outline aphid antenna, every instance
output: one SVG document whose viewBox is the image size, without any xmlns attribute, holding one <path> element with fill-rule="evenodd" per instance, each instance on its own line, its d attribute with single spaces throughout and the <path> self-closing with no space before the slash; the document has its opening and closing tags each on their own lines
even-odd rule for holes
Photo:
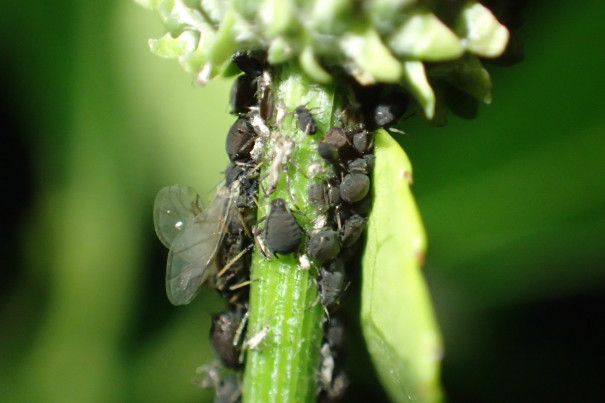
<svg viewBox="0 0 605 403">
<path fill-rule="evenodd" d="M 294 114 L 296 113 L 296 109 L 302 106 L 303 107 L 310 112 L 314 111 L 318 111 L 322 110 L 322 108 L 318 106 L 317 107 L 309 108 L 308 107 L 308 106 L 311 101 L 310 100 L 306 102 L 306 103 L 298 105 L 298 106 L 293 109 L 295 110 L 290 111 L 289 114 Z"/>
<path fill-rule="evenodd" d="M 227 263 L 221 270 L 217 275 L 217 277 L 220 277 L 227 272 L 228 269 L 240 259 L 249 251 L 253 248 L 253 244 L 250 244 L 236 255 L 232 258 Z"/>
</svg>

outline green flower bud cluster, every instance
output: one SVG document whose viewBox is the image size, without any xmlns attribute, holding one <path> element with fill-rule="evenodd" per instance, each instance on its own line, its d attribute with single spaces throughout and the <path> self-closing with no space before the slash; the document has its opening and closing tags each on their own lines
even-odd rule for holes
<svg viewBox="0 0 605 403">
<path fill-rule="evenodd" d="M 159 12 L 169 32 L 160 38 L 148 41 L 152 51 L 162 57 L 177 59 L 201 86 L 216 75 L 233 73 L 230 58 L 237 51 L 265 50 L 269 63 L 276 65 L 297 58 L 303 71 L 318 83 L 329 83 L 335 74 L 348 74 L 363 85 L 387 83 L 403 86 L 413 95 L 425 117 L 435 123 L 443 121 L 447 105 L 464 117 L 465 110 L 456 110 L 470 103 L 471 114 L 478 101 L 489 103 L 491 99 L 491 81 L 479 58 L 491 58 L 499 56 L 507 46 L 509 32 L 486 7 L 477 2 L 398 0 L 316 0 L 310 1 L 278 0 L 135 0 L 144 6 Z M 452 93 L 456 101 L 451 103 Z"/>
</svg>

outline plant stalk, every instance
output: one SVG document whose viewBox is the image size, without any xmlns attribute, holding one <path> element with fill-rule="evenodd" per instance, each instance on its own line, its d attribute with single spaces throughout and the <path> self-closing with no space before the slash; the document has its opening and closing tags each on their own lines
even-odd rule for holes
<svg viewBox="0 0 605 403">
<path fill-rule="evenodd" d="M 261 344 L 247 351 L 243 391 L 243 402 L 310 402 L 316 399 L 317 377 L 320 361 L 320 346 L 325 318 L 323 308 L 318 299 L 316 276 L 318 267 L 314 266 L 307 270 L 301 269 L 299 258 L 305 251 L 305 240 L 297 253 L 268 259 L 257 248 L 252 259 L 251 274 L 250 311 L 247 340 L 262 332 L 266 332 L 266 336 Z M 296 142 L 296 149 L 285 173 L 281 175 L 277 189 L 270 197 L 266 197 L 261 186 L 259 219 L 268 214 L 270 199 L 283 198 L 292 210 L 299 210 L 295 215 L 299 223 L 306 233 L 310 235 L 318 214 L 307 200 L 307 188 L 314 175 L 309 175 L 309 166 L 320 164 L 324 173 L 330 173 L 331 167 L 323 162 L 316 151 L 316 145 L 333 122 L 335 112 L 341 108 L 335 103 L 336 91 L 334 85 L 319 85 L 311 83 L 301 72 L 296 62 L 276 67 L 272 85 L 276 107 L 288 112 L 284 119 L 271 125 L 271 137 L 266 146 L 266 162 L 263 170 L 265 175 L 274 154 L 273 141 L 278 136 L 287 136 Z M 296 115 L 292 112 L 298 105 L 306 105 L 312 112 L 319 128 L 315 135 L 304 134 L 298 127 Z M 267 189 L 266 177 L 262 184 Z"/>
</svg>

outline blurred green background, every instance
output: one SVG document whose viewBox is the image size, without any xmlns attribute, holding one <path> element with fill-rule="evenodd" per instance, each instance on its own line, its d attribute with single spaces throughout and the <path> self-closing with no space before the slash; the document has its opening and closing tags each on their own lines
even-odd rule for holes
<svg viewBox="0 0 605 403">
<path fill-rule="evenodd" d="M 175 308 L 167 302 L 163 285 L 166 251 L 155 238 L 151 214 L 155 193 L 163 186 L 175 183 L 190 184 L 208 196 L 227 163 L 222 144 L 233 117 L 228 114 L 229 82 L 217 80 L 205 88 L 196 88 L 176 62 L 156 58 L 147 49 L 147 39 L 164 33 L 158 17 L 128 1 L 36 1 L 0 3 L 1 101 L 0 167 L 4 186 L 0 207 L 5 234 L 1 245 L 0 318 L 0 402 L 195 402 L 210 396 L 190 384 L 195 367 L 212 360 L 207 340 L 209 313 L 220 311 L 221 301 L 211 293 L 203 293 L 190 306 Z M 598 401 L 605 396 L 603 377 L 605 305 L 605 72 L 602 32 L 605 4 L 601 1 L 528 1 L 520 34 L 527 59 L 512 68 L 489 67 L 494 83 L 494 104 L 482 107 L 478 119 L 468 121 L 452 118 L 447 128 L 429 128 L 416 117 L 405 122 L 406 135 L 398 137 L 414 164 L 416 196 L 430 237 L 426 272 L 447 347 L 442 376 L 449 402 Z M 375 380 L 355 358 L 363 347 L 353 334 L 348 365 L 362 399 L 384 398 Z"/>
</svg>

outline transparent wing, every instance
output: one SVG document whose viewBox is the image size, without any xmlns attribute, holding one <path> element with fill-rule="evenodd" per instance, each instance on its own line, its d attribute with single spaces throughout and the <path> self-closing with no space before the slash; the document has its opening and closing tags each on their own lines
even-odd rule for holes
<svg viewBox="0 0 605 403">
<path fill-rule="evenodd" d="M 198 216 L 202 213 L 203 207 L 199 195 L 192 187 L 183 185 L 173 185 L 162 188 L 156 196 L 153 213 L 155 230 L 158 237 L 165 246 L 170 249 L 173 242 L 179 233 L 180 233 Z"/>
<path fill-rule="evenodd" d="M 215 255 L 225 234 L 227 224 L 233 211 L 231 192 L 222 184 L 217 190 L 215 197 L 207 209 L 199 215 L 180 232 L 178 233 L 171 246 L 168 260 L 166 278 L 166 289 L 169 300 L 175 305 L 185 305 L 192 301 L 209 274 L 216 271 Z"/>
</svg>

